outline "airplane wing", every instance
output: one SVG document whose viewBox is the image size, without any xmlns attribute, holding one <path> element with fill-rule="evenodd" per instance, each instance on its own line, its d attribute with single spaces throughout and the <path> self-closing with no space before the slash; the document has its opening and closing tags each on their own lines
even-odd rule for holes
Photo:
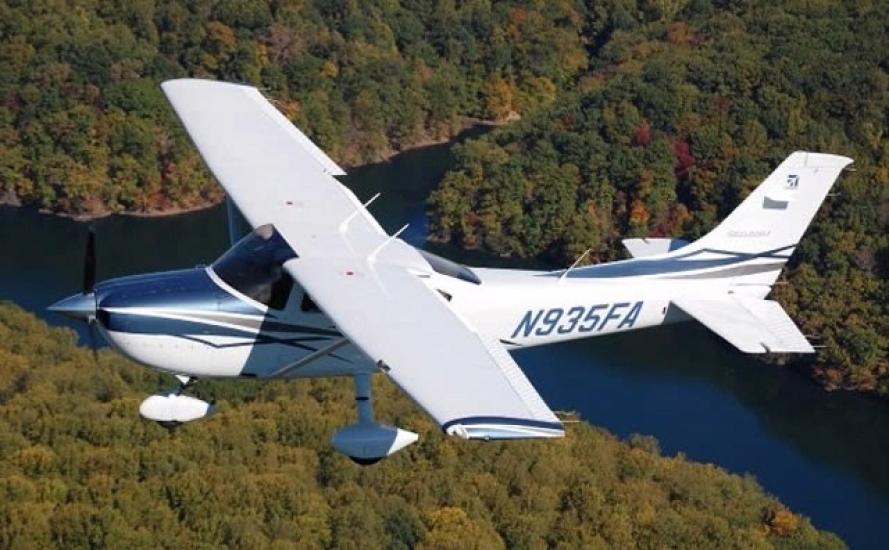
<svg viewBox="0 0 889 550">
<path fill-rule="evenodd" d="M 303 253 L 329 251 L 331 246 L 338 246 L 339 225 L 353 214 L 347 226 L 351 246 L 363 251 L 371 250 L 385 233 L 373 217 L 369 215 L 351 191 L 339 183 L 333 176 L 346 175 L 344 171 L 317 147 L 283 115 L 255 87 L 198 79 L 181 79 L 163 82 L 162 88 L 207 165 L 246 219 L 254 227 L 273 222 L 295 249 L 301 249 Z"/>
<path fill-rule="evenodd" d="M 297 258 L 286 263 L 285 268 L 304 286 L 323 310 L 334 319 L 340 329 L 373 360 L 449 434 L 466 438 L 503 439 L 563 436 L 562 426 L 500 343 L 478 333 L 449 307 L 445 299 L 424 282 L 422 274 L 398 265 L 381 263 L 366 264 L 363 259 Z"/>
<path fill-rule="evenodd" d="M 301 133 L 253 87 L 200 80 L 185 79 L 165 82 L 162 87 L 210 169 L 253 227 L 272 223 L 298 256 L 283 265 L 348 338 L 383 370 L 450 434 L 466 438 L 501 439 L 563 436 L 562 426 L 500 343 L 482 336 L 425 282 L 432 268 L 415 249 L 398 239 L 388 236 L 351 193 L 332 176 L 345 173 Z"/>
<path fill-rule="evenodd" d="M 750 353 L 814 353 L 814 349 L 777 301 L 746 298 L 727 298 L 722 300 L 710 300 L 676 299 L 673 303 L 743 352 Z"/>
</svg>

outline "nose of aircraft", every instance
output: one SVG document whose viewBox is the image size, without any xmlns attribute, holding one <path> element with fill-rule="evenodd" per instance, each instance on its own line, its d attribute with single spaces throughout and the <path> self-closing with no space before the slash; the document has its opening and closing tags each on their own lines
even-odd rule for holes
<svg viewBox="0 0 889 550">
<path fill-rule="evenodd" d="M 68 317 L 74 319 L 88 321 L 96 316 L 96 309 L 97 309 L 95 293 L 83 293 L 70 296 L 59 301 L 50 306 L 48 310 Z"/>
</svg>

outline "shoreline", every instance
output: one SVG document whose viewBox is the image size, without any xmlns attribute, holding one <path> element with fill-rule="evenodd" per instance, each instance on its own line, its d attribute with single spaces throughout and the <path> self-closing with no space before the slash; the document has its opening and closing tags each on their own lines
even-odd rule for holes
<svg viewBox="0 0 889 550">
<path fill-rule="evenodd" d="M 6 206 L 18 208 L 33 208 L 39 213 L 71 219 L 78 222 L 91 222 L 114 216 L 123 216 L 141 218 L 152 218 L 173 216 L 198 212 L 217 206 L 225 200 L 225 193 L 221 192 L 219 197 L 191 206 L 180 206 L 151 210 L 126 210 L 117 212 L 109 210 L 100 212 L 76 214 L 71 212 L 59 211 L 22 204 L 18 197 L 11 193 L 0 193 L 0 206 Z M 511 121 L 500 122 L 480 119 L 472 117 L 464 117 L 459 131 L 453 136 L 442 138 L 429 138 L 423 139 L 397 150 L 392 150 L 382 154 L 379 160 L 357 165 L 345 165 L 346 170 L 390 162 L 395 157 L 400 154 L 415 150 L 447 143 L 456 143 L 464 133 L 474 128 L 501 126 Z"/>
</svg>

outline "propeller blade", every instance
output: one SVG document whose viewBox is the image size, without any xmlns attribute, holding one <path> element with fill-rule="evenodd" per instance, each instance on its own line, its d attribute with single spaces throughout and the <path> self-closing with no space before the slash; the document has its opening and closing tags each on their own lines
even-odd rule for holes
<svg viewBox="0 0 889 550">
<path fill-rule="evenodd" d="M 90 226 L 88 236 L 84 260 L 83 285 L 83 291 L 85 295 L 94 291 L 96 279 L 96 264 L 95 241 L 95 230 Z"/>
<path fill-rule="evenodd" d="M 89 344 L 92 351 L 93 357 L 95 362 L 98 362 L 98 346 L 96 334 L 95 321 L 91 321 L 93 322 L 88 322 Z"/>
</svg>

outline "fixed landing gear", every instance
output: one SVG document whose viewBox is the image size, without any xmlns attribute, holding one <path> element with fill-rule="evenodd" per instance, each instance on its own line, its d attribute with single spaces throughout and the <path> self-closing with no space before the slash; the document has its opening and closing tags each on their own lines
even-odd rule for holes
<svg viewBox="0 0 889 550">
<path fill-rule="evenodd" d="M 184 423 L 209 416 L 215 412 L 215 405 L 184 393 L 193 383 L 196 379 L 181 375 L 175 375 L 180 382 L 178 387 L 168 390 L 164 390 L 146 398 L 140 405 L 139 412 L 142 417 L 156 422 L 166 428 L 172 430 Z"/>
<path fill-rule="evenodd" d="M 332 438 L 332 445 L 339 452 L 347 456 L 356 463 L 364 466 L 373 464 L 415 442 L 419 438 L 416 433 L 391 426 L 380 424 L 374 421 L 371 391 L 371 373 L 361 373 L 354 376 L 356 406 L 358 414 L 358 422 L 342 429 L 335 433 Z"/>
</svg>

